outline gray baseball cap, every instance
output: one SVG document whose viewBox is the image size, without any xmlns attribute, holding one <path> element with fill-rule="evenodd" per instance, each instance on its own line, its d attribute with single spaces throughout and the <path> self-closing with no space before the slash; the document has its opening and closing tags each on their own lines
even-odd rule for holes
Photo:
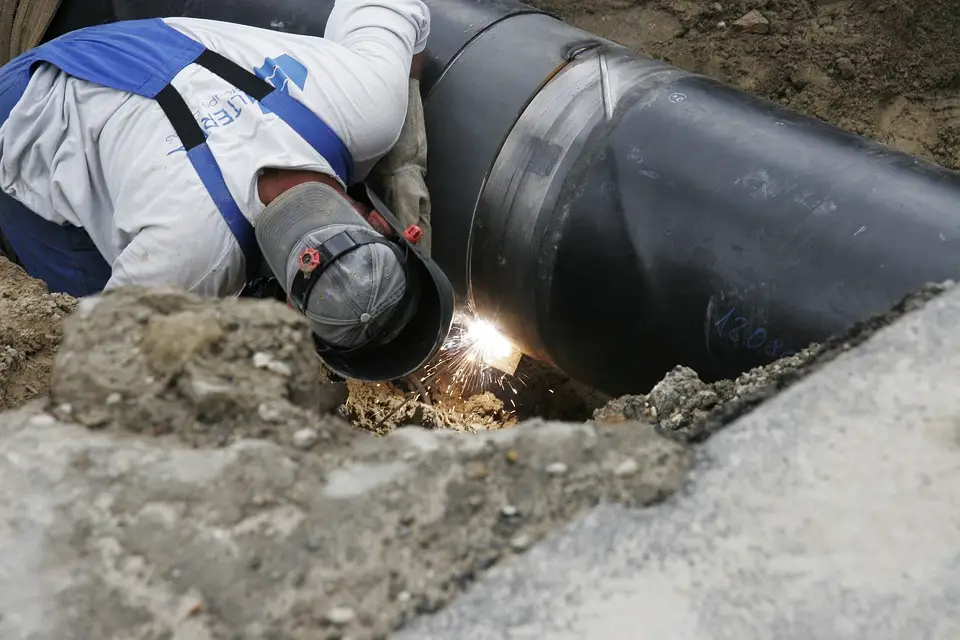
<svg viewBox="0 0 960 640">
<path fill-rule="evenodd" d="M 365 344 L 390 324 L 382 339 L 388 341 L 399 333 L 415 312 L 415 305 L 399 305 L 408 285 L 403 264 L 391 247 L 380 242 L 362 245 L 337 259 L 320 274 L 305 303 L 304 313 L 311 323 L 314 334 L 325 344 L 341 349 L 351 349 Z M 255 223 L 255 233 L 265 261 L 289 295 L 300 266 L 300 257 L 305 249 L 317 247 L 346 230 L 353 238 L 381 237 L 344 196 L 327 184 L 309 181 L 286 191 L 267 206 Z M 398 309 L 402 316 L 394 318 Z"/>
</svg>

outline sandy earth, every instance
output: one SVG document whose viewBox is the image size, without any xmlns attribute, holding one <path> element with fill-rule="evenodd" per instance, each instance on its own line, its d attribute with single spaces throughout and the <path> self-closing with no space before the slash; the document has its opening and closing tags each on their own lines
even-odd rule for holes
<svg viewBox="0 0 960 640">
<path fill-rule="evenodd" d="M 704 73 L 825 120 L 953 168 L 960 168 L 960 61 L 952 47 L 960 38 L 960 5 L 947 0 L 881 0 L 874 2 L 818 0 L 740 0 L 717 3 L 671 0 L 628 2 L 621 0 L 544 0 L 534 3 L 579 26 L 691 71 Z M 688 368 L 674 371 L 648 395 L 621 399 L 601 409 L 608 399 L 572 382 L 560 374 L 526 360 L 510 383 L 466 400 L 435 392 L 429 404 L 417 401 L 417 393 L 388 385 L 350 384 L 350 397 L 339 413 L 363 428 L 382 434 L 404 423 L 478 431 L 509 425 L 530 416 L 579 421 L 593 416 L 606 421 L 643 417 L 666 429 L 695 439 L 710 416 L 729 403 L 790 377 L 817 353 L 815 349 L 737 379 L 706 386 Z M 10 408 L 46 392 L 52 359 L 61 338 L 59 323 L 76 305 L 69 297 L 48 295 L 42 285 L 0 257 L 0 409 Z"/>
<path fill-rule="evenodd" d="M 27 277 L 21 269 L 0 256 L 0 409 L 14 407 L 35 396 L 47 392 L 53 357 L 61 339 L 61 322 L 76 306 L 75 300 L 65 295 L 50 295 L 42 282 Z"/>
</svg>

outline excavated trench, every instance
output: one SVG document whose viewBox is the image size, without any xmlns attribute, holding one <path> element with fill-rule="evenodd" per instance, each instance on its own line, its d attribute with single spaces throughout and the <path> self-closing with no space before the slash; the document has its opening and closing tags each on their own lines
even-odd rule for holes
<svg viewBox="0 0 960 640">
<path fill-rule="evenodd" d="M 959 62 L 947 52 L 960 31 L 960 13 L 952 3 L 934 0 L 887 0 L 883 2 L 784 0 L 744 0 L 713 4 L 668 0 L 622 3 L 605 0 L 587 3 L 546 0 L 534 4 L 580 27 L 687 70 L 706 74 L 953 169 L 960 165 Z M 817 361 L 822 350 L 810 349 L 733 380 L 703 384 L 690 369 L 676 369 L 647 395 L 614 400 L 579 384 L 554 369 L 525 358 L 515 374 L 465 394 L 432 389 L 429 402 L 418 401 L 417 394 L 389 385 L 349 383 L 350 396 L 339 412 L 359 427 L 382 434 L 404 424 L 472 431 L 502 428 L 532 417 L 580 422 L 596 417 L 607 421 L 643 417 L 669 431 L 697 432 L 710 415 L 724 415 L 726 405 L 782 385 Z M 37 283 L 28 282 L 6 263 L 0 271 L 0 372 L 0 407 L 10 408 L 46 391 L 53 356 L 60 339 L 60 321 L 72 311 L 74 303 L 65 296 L 48 296 Z"/>
<path fill-rule="evenodd" d="M 205 301 L 171 291 L 148 297 L 136 290 L 106 297 L 110 312 L 85 315 L 71 296 L 47 293 L 45 285 L 0 256 L 0 410 L 13 409 L 40 395 L 51 394 L 50 408 L 61 417 L 98 429 L 109 423 L 123 430 L 159 435 L 178 431 L 193 446 L 221 446 L 250 435 L 290 442 L 302 415 L 295 412 L 280 430 L 263 418 L 271 402 L 288 394 L 273 378 L 234 379 L 234 371 L 252 368 L 241 360 L 278 360 L 280 369 L 290 366 L 292 315 L 285 306 L 271 301 Z M 428 386 L 426 401 L 420 392 L 389 383 L 347 382 L 348 397 L 334 412 L 358 428 L 381 435 L 408 425 L 462 432 L 479 432 L 511 427 L 531 418 L 568 422 L 595 420 L 611 424 L 640 419 L 684 439 L 695 439 L 737 413 L 731 406 L 747 406 L 794 379 L 817 362 L 822 350 L 814 347 L 730 381 L 704 383 L 690 368 L 678 367 L 647 394 L 614 399 L 577 382 L 552 367 L 524 357 L 513 376 L 495 371 L 470 385 Z M 298 360 L 301 369 L 295 405 L 309 408 L 326 373 L 315 359 Z M 254 305 L 259 323 L 229 350 L 220 343 L 235 334 L 229 327 L 243 305 Z M 216 386 L 230 379 L 229 391 Z M 270 373 L 269 363 L 259 367 Z M 206 372 L 200 379 L 195 369 Z"/>
<path fill-rule="evenodd" d="M 0 257 L 0 374 L 0 409 L 12 409 L 49 392 L 48 408 L 56 417 L 98 429 L 110 425 L 120 430 L 153 435 L 177 434 L 192 446 L 223 446 L 247 437 L 263 437 L 285 444 L 295 444 L 298 427 L 312 421 L 317 404 L 317 382 L 325 381 L 326 373 L 308 353 L 303 321 L 282 305 L 271 301 L 207 301 L 172 290 L 153 292 L 134 289 L 79 303 L 68 296 L 48 293 L 42 282 L 28 277 L 20 268 Z M 611 399 L 544 364 L 524 358 L 514 375 L 499 374 L 467 393 L 428 388 L 426 402 L 421 393 L 390 384 L 347 382 L 348 398 L 330 415 L 344 418 L 354 426 L 381 436 L 405 425 L 465 432 L 481 432 L 511 427 L 527 419 L 613 424 L 638 421 L 654 425 L 660 433 L 681 441 L 696 442 L 910 310 L 916 309 L 949 285 L 932 285 L 910 296 L 890 312 L 854 326 L 850 332 L 730 380 L 704 383 L 691 368 L 677 366 L 647 393 Z"/>
</svg>

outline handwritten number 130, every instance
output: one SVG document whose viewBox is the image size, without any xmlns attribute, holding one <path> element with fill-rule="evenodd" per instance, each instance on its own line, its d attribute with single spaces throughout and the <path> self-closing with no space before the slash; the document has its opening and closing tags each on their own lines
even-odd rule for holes
<svg viewBox="0 0 960 640">
<path fill-rule="evenodd" d="M 740 316 L 734 316 L 736 309 L 732 307 L 724 316 L 714 323 L 717 333 L 721 338 L 725 338 L 736 347 L 742 344 L 749 350 L 754 351 L 764 347 L 764 353 L 769 357 L 774 359 L 791 354 L 784 351 L 784 344 L 782 340 L 778 339 L 769 340 L 768 332 L 765 327 L 751 327 L 747 318 Z"/>
</svg>

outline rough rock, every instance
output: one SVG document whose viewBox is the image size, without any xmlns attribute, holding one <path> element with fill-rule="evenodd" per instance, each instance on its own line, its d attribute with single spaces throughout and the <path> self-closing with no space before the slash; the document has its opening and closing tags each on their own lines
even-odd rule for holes
<svg viewBox="0 0 960 640">
<path fill-rule="evenodd" d="M 290 444 L 294 431 L 312 427 L 329 447 L 356 438 L 355 430 L 335 416 L 320 417 L 318 367 L 307 320 L 281 304 L 268 300 L 236 299 L 206 300 L 174 288 L 148 289 L 131 287 L 84 299 L 64 326 L 65 337 L 55 360 L 50 392 L 52 409 L 59 417 L 89 426 L 157 435 L 172 434 L 196 446 L 220 446 L 245 437 L 264 437 Z"/>
<path fill-rule="evenodd" d="M 660 502 L 682 485 L 689 462 L 689 450 L 640 424 L 611 427 L 535 422 L 514 429 L 471 436 L 408 427 L 381 438 L 361 438 L 339 456 L 319 456 L 261 440 L 244 440 L 218 448 L 196 450 L 171 439 L 118 434 L 58 422 L 37 402 L 17 412 L 0 415 L 0 610 L 0 638 L 58 638 L 324 639 L 381 637 L 418 613 L 435 611 L 491 566 L 520 552 L 588 507 L 605 501 L 641 506 Z M 632 459 L 638 471 L 624 475 L 615 472 Z M 546 470 L 557 463 L 567 466 L 564 475 L 552 475 Z M 284 358 L 296 372 L 296 359 Z"/>
<path fill-rule="evenodd" d="M 743 31 L 751 33 L 764 34 L 769 33 L 770 29 L 770 24 L 766 17 L 758 10 L 752 10 L 733 23 L 734 28 Z"/>
<path fill-rule="evenodd" d="M 856 67 L 850 58 L 845 57 L 837 58 L 837 69 L 843 78 L 848 79 L 853 79 L 856 75 Z"/>
<path fill-rule="evenodd" d="M 818 346 L 813 346 L 794 355 L 752 370 L 732 381 L 724 380 L 709 384 L 701 381 L 696 372 L 687 367 L 677 366 L 647 394 L 623 396 L 613 400 L 594 412 L 594 421 L 609 424 L 637 421 L 644 421 L 687 441 L 697 441 L 728 422 L 736 406 L 742 403 L 747 409 L 758 399 L 763 398 L 798 378 L 822 356 L 823 350 Z"/>
</svg>

